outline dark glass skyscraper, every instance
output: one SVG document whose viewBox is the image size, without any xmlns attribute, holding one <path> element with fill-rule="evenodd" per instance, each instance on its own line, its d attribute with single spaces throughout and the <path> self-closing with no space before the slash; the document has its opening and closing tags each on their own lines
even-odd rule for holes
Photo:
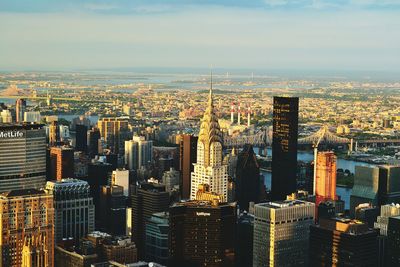
<svg viewBox="0 0 400 267">
<path fill-rule="evenodd" d="M 116 185 L 108 186 L 110 185 L 106 185 L 101 187 L 100 198 L 100 221 L 101 229 L 110 234 L 115 235 L 121 235 L 125 234 L 126 216 L 126 198 L 123 193 L 124 187 Z"/>
<path fill-rule="evenodd" d="M 253 266 L 253 243 L 254 221 L 254 215 L 249 214 L 245 212 L 238 217 L 236 229 L 235 256 L 235 267 L 249 266 Z"/>
<path fill-rule="evenodd" d="M 400 252 L 399 254 L 400 248 L 400 216 L 396 216 L 394 217 L 389 217 L 388 226 L 388 248 L 387 246 L 388 252 L 388 256 L 387 260 L 388 266 L 399 266 L 400 264 Z"/>
<path fill-rule="evenodd" d="M 169 208 L 170 235 L 170 259 L 169 266 L 180 267 L 201 267 L 205 266 L 214 267 L 233 267 L 235 238 L 234 238 L 236 218 L 236 208 L 235 204 L 219 203 L 212 204 L 211 202 L 194 200 L 175 204 Z"/>
<path fill-rule="evenodd" d="M 239 152 L 236 172 L 237 176 L 236 187 L 236 197 L 240 210 L 248 210 L 249 204 L 250 201 L 257 203 L 260 197 L 260 189 L 261 185 L 260 176 L 260 172 L 259 167 L 256 156 L 251 145 L 246 145 L 240 154 Z"/>
<path fill-rule="evenodd" d="M 161 184 L 142 183 L 135 193 L 132 194 L 132 239 L 135 243 L 138 249 L 139 259 L 144 259 L 145 255 L 145 249 L 146 227 L 147 222 L 154 213 L 159 212 L 164 212 L 168 211 L 169 203 L 169 193 L 165 191 L 165 186 Z"/>
<path fill-rule="evenodd" d="M 51 170 L 51 174 L 52 180 L 60 181 L 64 178 L 74 178 L 74 152 L 73 148 L 66 146 L 61 146 L 59 147 L 51 147 L 50 152 Z"/>
<path fill-rule="evenodd" d="M 86 152 L 87 148 L 87 126 L 83 125 L 76 125 L 76 141 L 75 150 L 78 151 Z"/>
<path fill-rule="evenodd" d="M 197 153 L 197 145 L 198 137 L 186 134 L 181 136 L 182 138 L 180 142 L 180 169 L 182 176 L 180 184 L 182 197 L 184 199 L 189 199 L 190 197 L 191 176 L 191 172 L 193 172 L 194 168 L 193 163 L 197 162 L 196 161 Z"/>
<path fill-rule="evenodd" d="M 274 97 L 273 102 L 273 131 L 272 154 L 272 183 L 271 187 L 272 195 L 272 200 L 282 200 L 286 199 L 286 196 L 296 191 L 297 150 L 298 126 L 298 113 L 299 99 L 296 97 Z"/>
<path fill-rule="evenodd" d="M 98 146 L 99 146 L 98 142 L 101 136 L 100 137 L 100 132 L 98 128 L 93 128 L 93 129 L 89 131 L 89 154 L 91 158 L 98 154 L 99 151 Z"/>
<path fill-rule="evenodd" d="M 369 228 L 368 225 L 359 221 L 341 218 L 324 219 L 320 217 L 318 225 L 310 225 L 310 247 L 309 252 L 310 266 L 316 267 L 321 266 L 363 266 L 368 267 L 377 266 L 377 232 Z"/>
</svg>

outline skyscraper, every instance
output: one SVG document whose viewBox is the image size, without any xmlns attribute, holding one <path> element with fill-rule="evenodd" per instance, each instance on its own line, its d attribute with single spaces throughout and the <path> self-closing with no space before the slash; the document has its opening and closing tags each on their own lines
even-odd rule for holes
<svg viewBox="0 0 400 267">
<path fill-rule="evenodd" d="M 24 119 L 23 117 L 24 122 L 31 123 L 40 123 L 41 119 L 41 115 L 40 112 L 36 111 L 28 111 L 30 112 L 25 111 L 24 114 Z"/>
<path fill-rule="evenodd" d="M 153 160 L 153 141 L 149 140 L 146 140 L 144 136 L 133 136 L 132 140 L 125 141 L 125 163 L 129 170 L 137 170 L 142 167 L 148 166 Z"/>
<path fill-rule="evenodd" d="M 235 253 L 235 267 L 253 266 L 253 242 L 254 220 L 254 215 L 245 212 L 240 215 L 237 221 L 236 231 L 235 238 L 236 236 Z"/>
<path fill-rule="evenodd" d="M 52 146 L 58 145 L 59 144 L 61 139 L 60 134 L 60 129 L 58 123 L 59 122 L 55 120 L 53 121 L 52 121 L 48 127 L 49 127 L 49 137 L 48 135 L 49 144 Z"/>
<path fill-rule="evenodd" d="M 180 175 L 179 171 L 175 170 L 174 168 L 170 168 L 170 170 L 165 172 L 164 173 L 162 177 L 162 181 L 166 188 L 166 191 L 170 193 L 170 195 L 173 191 L 174 190 L 178 190 L 179 188 L 179 181 Z"/>
<path fill-rule="evenodd" d="M 10 111 L 11 110 L 4 109 L 2 111 L 1 109 L 0 116 L 0 122 L 5 123 L 12 123 L 12 115 Z"/>
<path fill-rule="evenodd" d="M 358 221 L 340 218 L 326 219 L 320 218 L 319 225 L 311 225 L 310 230 L 310 266 L 316 267 L 321 266 L 376 266 L 377 260 L 377 232 L 368 228 L 368 225 Z"/>
<path fill-rule="evenodd" d="M 261 190 L 261 186 L 260 171 L 256 156 L 251 145 L 246 145 L 241 153 L 239 153 L 238 157 L 236 173 L 237 177 L 236 180 L 236 197 L 240 210 L 248 210 L 249 202 L 253 202 L 258 203 Z"/>
<path fill-rule="evenodd" d="M 123 195 L 127 197 L 129 197 L 130 178 L 130 174 L 129 170 L 121 169 L 117 169 L 112 172 L 111 180 L 111 184 L 114 185 L 122 186 L 123 188 Z"/>
<path fill-rule="evenodd" d="M 86 152 L 87 150 L 87 127 L 84 125 L 78 125 L 80 124 L 76 125 L 76 136 L 75 134 L 76 139 L 75 146 L 75 150 L 78 151 Z"/>
<path fill-rule="evenodd" d="M 396 217 L 391 217 L 389 218 L 388 229 L 387 260 L 388 266 L 400 266 L 400 216 L 394 216 Z"/>
<path fill-rule="evenodd" d="M 54 219 L 53 196 L 41 191 L 35 189 L 11 190 L 0 195 L 0 266 L 7 267 L 33 266 L 50 267 L 54 267 Z"/>
<path fill-rule="evenodd" d="M 74 178 L 74 151 L 72 148 L 65 146 L 59 147 L 51 147 L 50 151 L 51 169 L 51 176 L 53 180 L 57 180 L 59 181 L 64 178 Z"/>
<path fill-rule="evenodd" d="M 400 204 L 396 204 L 392 203 L 393 204 L 382 205 L 381 207 L 380 216 L 377 217 L 377 220 L 374 225 L 374 228 L 379 229 L 380 233 L 380 235 L 387 236 L 388 226 L 389 217 L 400 216 Z"/>
<path fill-rule="evenodd" d="M 93 129 L 89 131 L 89 155 L 92 159 L 95 155 L 98 155 L 99 153 L 99 140 L 101 136 L 100 137 L 100 132 L 98 128 L 93 128 Z"/>
<path fill-rule="evenodd" d="M 318 207 L 319 203 L 326 200 L 337 200 L 336 193 L 336 155 L 332 152 L 318 152 L 317 156 L 316 175 L 316 187 L 315 191 L 316 197 L 316 206 Z"/>
<path fill-rule="evenodd" d="M 272 181 L 271 188 L 272 200 L 285 200 L 286 196 L 296 191 L 297 150 L 298 128 L 298 113 L 299 99 L 296 97 L 274 97 L 273 102 L 273 131 L 272 154 Z"/>
<path fill-rule="evenodd" d="M 400 166 L 383 165 L 381 166 L 368 167 L 366 166 L 356 166 L 355 171 L 353 191 L 350 197 L 350 214 L 354 216 L 355 209 L 359 204 L 366 203 L 370 203 L 375 206 L 379 206 L 391 203 L 400 203 L 400 183 L 398 178 L 400 175 Z"/>
<path fill-rule="evenodd" d="M 193 165 L 196 161 L 197 151 L 197 147 L 198 137 L 191 135 L 183 134 L 180 143 L 180 169 L 182 177 L 181 179 L 180 186 L 182 199 L 190 199 L 191 173 L 194 169 Z"/>
<path fill-rule="evenodd" d="M 307 266 L 307 258 L 309 243 L 309 233 L 310 225 L 314 225 L 315 204 L 310 202 L 296 200 L 288 201 L 281 201 L 257 204 L 255 206 L 254 234 L 253 253 L 253 267 L 264 267 L 268 266 L 272 267 L 285 266 Z"/>
<path fill-rule="evenodd" d="M 137 192 L 132 195 L 132 239 L 137 246 L 138 250 L 139 258 L 143 259 L 145 255 L 145 232 L 147 220 L 155 213 L 158 212 L 163 212 L 168 211 L 169 203 L 169 193 L 165 191 L 165 186 L 158 184 L 148 183 L 140 184 L 140 188 L 137 189 Z"/>
<path fill-rule="evenodd" d="M 124 151 L 124 143 L 125 139 L 123 137 L 123 132 L 127 130 L 129 122 L 128 123 L 129 117 L 112 117 L 108 118 L 103 118 L 99 119 L 97 124 L 102 138 L 103 137 L 111 151 L 115 153 L 120 154 Z"/>
<path fill-rule="evenodd" d="M 126 198 L 124 195 L 124 191 L 122 186 L 114 185 L 106 185 L 101 187 L 100 198 L 100 204 L 99 202 L 100 210 L 100 224 L 102 228 L 106 232 L 113 235 L 124 235 L 126 231 Z"/>
<path fill-rule="evenodd" d="M 204 184 L 208 184 L 211 192 L 219 194 L 227 201 L 228 197 L 228 172 L 227 168 L 228 166 L 223 163 L 222 138 L 222 134 L 214 108 L 212 94 L 212 85 L 211 85 L 207 107 L 201 123 L 197 147 L 197 161 L 194 165 L 194 170 L 191 174 L 191 188 L 190 199 L 192 200 L 196 199 L 196 195 L 199 185 Z"/>
<path fill-rule="evenodd" d="M 89 183 L 90 187 L 91 194 L 95 205 L 95 214 L 96 226 L 99 225 L 100 217 L 100 196 L 101 186 L 108 184 L 108 178 L 111 176 L 112 168 L 111 164 L 105 163 L 101 161 L 94 161 L 88 164 L 88 176 L 85 180 Z"/>
<path fill-rule="evenodd" d="M 71 238 L 78 242 L 80 238 L 84 237 L 95 229 L 95 208 L 93 203 L 93 199 L 90 194 L 90 187 L 86 181 L 75 179 L 63 179 L 60 181 L 47 181 L 46 188 L 47 193 L 53 195 L 54 199 L 55 215 L 55 238 L 56 242 Z"/>
<path fill-rule="evenodd" d="M 26 101 L 23 99 L 17 99 L 16 102 L 16 122 L 18 123 L 23 122 L 24 118 L 24 113 L 26 109 Z"/>
<path fill-rule="evenodd" d="M 3 192 L 16 189 L 27 189 L 31 188 L 40 189 L 46 184 L 46 134 L 43 125 L 35 124 L 2 124 L 0 127 L 0 192 Z"/>
<path fill-rule="evenodd" d="M 165 267 L 168 263 L 169 253 L 169 244 L 168 240 L 169 236 L 169 212 L 159 212 L 153 214 L 148 220 L 146 226 L 146 237 L 145 242 L 146 246 L 145 248 L 146 258 L 145 256 L 146 261 L 150 261 L 165 265 Z"/>
<path fill-rule="evenodd" d="M 235 240 L 234 236 L 236 220 L 236 205 L 223 203 L 194 200 L 175 204 L 169 208 L 170 220 L 170 266 L 181 267 L 189 266 L 194 267 L 206 266 L 213 267 L 228 267 L 233 266 Z"/>
</svg>

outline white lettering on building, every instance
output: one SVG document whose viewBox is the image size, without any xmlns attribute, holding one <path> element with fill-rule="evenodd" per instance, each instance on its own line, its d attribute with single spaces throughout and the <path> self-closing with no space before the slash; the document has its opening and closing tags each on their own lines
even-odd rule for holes
<svg viewBox="0 0 400 267">
<path fill-rule="evenodd" d="M 23 132 L 19 131 L 0 131 L 0 138 L 20 138 L 24 136 Z"/>
<path fill-rule="evenodd" d="M 196 215 L 199 216 L 210 216 L 211 214 L 210 213 L 202 212 L 196 212 Z"/>
</svg>

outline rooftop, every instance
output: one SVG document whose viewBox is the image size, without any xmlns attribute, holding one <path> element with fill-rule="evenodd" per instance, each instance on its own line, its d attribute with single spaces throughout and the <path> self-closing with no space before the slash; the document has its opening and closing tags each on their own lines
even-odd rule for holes
<svg viewBox="0 0 400 267">
<path fill-rule="evenodd" d="M 32 189 L 20 189 L 18 190 L 13 190 L 2 193 L 0 195 L 1 196 L 9 198 L 12 197 L 17 197 L 35 195 L 43 195 L 47 194 L 42 190 Z"/>
<path fill-rule="evenodd" d="M 275 209 L 286 208 L 296 206 L 313 205 L 315 204 L 307 201 L 295 200 L 285 200 L 283 201 L 276 201 L 264 203 L 256 204 L 256 206 L 261 206 L 270 208 Z"/>
<path fill-rule="evenodd" d="M 195 200 L 191 200 L 187 201 L 182 201 L 178 203 L 173 204 L 171 207 L 180 207 L 185 206 L 195 208 L 217 208 L 225 206 L 233 206 L 237 204 L 233 203 L 221 203 L 217 206 L 214 205 L 213 206 L 211 201 Z"/>
<path fill-rule="evenodd" d="M 15 130 L 26 130 L 39 129 L 43 128 L 44 125 L 42 124 L 30 123 L 0 123 L 0 131 Z"/>
</svg>

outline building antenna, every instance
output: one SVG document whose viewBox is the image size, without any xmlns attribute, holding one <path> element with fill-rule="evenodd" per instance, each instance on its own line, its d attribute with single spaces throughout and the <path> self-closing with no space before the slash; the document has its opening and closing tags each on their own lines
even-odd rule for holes
<svg viewBox="0 0 400 267">
<path fill-rule="evenodd" d="M 211 64 L 210 71 L 210 97 L 212 96 L 213 84 L 213 77 L 212 66 Z"/>
</svg>

